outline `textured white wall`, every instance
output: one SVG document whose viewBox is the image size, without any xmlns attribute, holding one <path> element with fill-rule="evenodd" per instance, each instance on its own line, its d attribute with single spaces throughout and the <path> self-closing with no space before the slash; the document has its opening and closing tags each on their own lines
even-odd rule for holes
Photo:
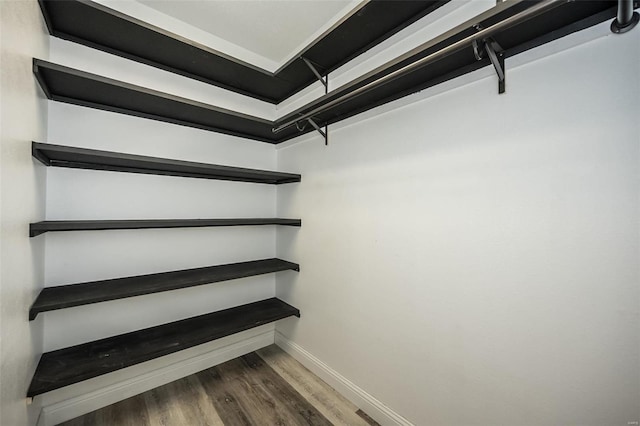
<svg viewBox="0 0 640 426">
<path fill-rule="evenodd" d="M 0 109 L 0 271 L 0 425 L 35 425 L 39 408 L 37 403 L 30 406 L 26 403 L 26 391 L 37 361 L 42 351 L 42 322 L 28 322 L 28 309 L 44 281 L 43 262 L 44 242 L 28 239 L 28 222 L 40 220 L 45 216 L 44 192 L 46 183 L 44 167 L 37 166 L 31 159 L 31 139 L 46 138 L 47 104 L 37 86 L 31 70 L 32 56 L 48 58 L 48 38 L 36 0 L 30 1 L 0 1 L 0 42 L 1 48 Z"/>
<path fill-rule="evenodd" d="M 607 22 L 592 30 L 602 36 L 562 52 L 584 35 L 577 34 L 507 61 L 507 94 L 497 95 L 497 80 L 489 68 L 451 83 L 445 93 L 437 87 L 382 109 L 383 113 L 362 115 L 329 129 L 329 147 L 316 134 L 278 149 L 278 167 L 299 170 L 304 178 L 298 186 L 278 188 L 278 215 L 301 217 L 305 226 L 296 234 L 287 229 L 278 230 L 278 255 L 302 264 L 299 275 L 278 277 L 276 295 L 301 309 L 302 319 L 277 326 L 279 332 L 416 425 L 621 425 L 640 420 L 639 198 L 640 88 L 640 29 L 623 36 L 610 35 Z"/>
</svg>

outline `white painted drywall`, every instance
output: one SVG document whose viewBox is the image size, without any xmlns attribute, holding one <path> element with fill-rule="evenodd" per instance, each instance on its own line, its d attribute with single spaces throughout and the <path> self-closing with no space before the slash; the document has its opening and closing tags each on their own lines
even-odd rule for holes
<svg viewBox="0 0 640 426">
<path fill-rule="evenodd" d="M 37 86 L 31 70 L 32 56 L 48 57 L 48 36 L 36 1 L 1 1 L 0 6 L 0 43 L 1 47 L 0 108 L 0 331 L 0 425 L 34 425 L 39 411 L 39 404 L 27 405 L 26 392 L 38 359 L 42 351 L 42 322 L 28 322 L 28 309 L 44 282 L 44 241 L 28 239 L 28 222 L 41 220 L 45 214 L 44 192 L 46 183 L 44 167 L 38 166 L 31 159 L 31 140 L 46 138 L 47 104 Z"/>
<path fill-rule="evenodd" d="M 278 255 L 302 264 L 299 275 L 278 276 L 276 294 L 301 310 L 302 319 L 276 326 L 279 333 L 416 425 L 622 425 L 640 420 L 639 194 L 640 186 L 640 30 L 616 37 L 605 22 L 592 30 L 600 35 L 589 42 L 562 51 L 584 36 L 579 33 L 507 61 L 507 94 L 497 95 L 497 80 L 489 68 L 448 84 L 449 91 L 434 88 L 372 113 L 353 118 L 329 129 L 329 147 L 316 134 L 278 149 L 278 168 L 299 170 L 304 177 L 300 185 L 278 188 L 278 215 L 302 217 L 302 230 L 278 229 Z"/>
<path fill-rule="evenodd" d="M 196 43 L 221 54 L 235 58 L 247 64 L 269 71 L 275 71 L 280 64 L 258 53 L 249 50 L 229 41 L 194 26 L 186 22 L 154 9 L 138 1 L 104 0 L 96 0 L 95 2 L 141 21 L 147 24 L 161 29 Z"/>
</svg>

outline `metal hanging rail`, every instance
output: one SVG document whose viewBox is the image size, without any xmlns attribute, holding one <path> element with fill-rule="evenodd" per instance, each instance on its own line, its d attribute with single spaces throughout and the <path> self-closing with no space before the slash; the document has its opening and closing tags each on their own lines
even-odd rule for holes
<svg viewBox="0 0 640 426">
<path fill-rule="evenodd" d="M 618 0 L 618 9 L 616 18 L 611 25 L 611 31 L 614 33 L 619 34 L 627 32 L 637 25 L 640 20 L 640 14 L 634 11 L 634 0 Z"/>
<path fill-rule="evenodd" d="M 275 134 L 296 124 L 309 119 L 318 114 L 378 87 L 398 78 L 418 68 L 426 65 L 453 53 L 466 48 L 472 48 L 474 42 L 478 43 L 488 39 L 497 33 L 550 10 L 571 2 L 575 0 L 544 0 L 535 5 L 484 29 L 480 29 L 475 33 L 401 68 L 340 96 L 272 129 Z"/>
</svg>

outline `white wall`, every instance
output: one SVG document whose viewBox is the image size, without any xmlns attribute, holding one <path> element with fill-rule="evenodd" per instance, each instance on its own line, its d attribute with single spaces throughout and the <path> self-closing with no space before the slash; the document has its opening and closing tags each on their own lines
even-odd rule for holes
<svg viewBox="0 0 640 426">
<path fill-rule="evenodd" d="M 138 1 L 104 0 L 96 0 L 96 2 L 110 8 L 147 23 L 153 26 L 161 28 L 178 36 L 202 45 L 210 49 L 265 70 L 274 71 L 278 66 L 277 62 L 255 52 L 249 50 L 171 16 L 165 14 Z"/>
<path fill-rule="evenodd" d="M 276 326 L 282 335 L 325 365 L 416 425 L 621 425 L 640 420 L 639 195 L 640 29 L 619 37 L 609 34 L 607 22 L 591 30 L 596 39 L 565 51 L 561 48 L 575 44 L 585 34 L 578 34 L 507 60 L 507 94 L 497 95 L 497 81 L 489 67 L 450 83 L 448 92 L 435 88 L 329 129 L 329 147 L 315 134 L 278 149 L 278 168 L 298 170 L 304 175 L 300 185 L 278 188 L 278 215 L 302 218 L 304 226 L 297 234 L 288 229 L 278 229 L 278 255 L 302 264 L 299 275 L 278 276 L 277 296 L 301 309 L 302 319 Z"/>
<path fill-rule="evenodd" d="M 47 59 L 48 39 L 36 1 L 1 1 L 0 6 L 0 42 L 1 46 L 0 109 L 0 251 L 0 425 L 29 425 L 35 423 L 39 408 L 37 404 L 27 405 L 26 392 L 37 361 L 42 351 L 42 324 L 28 322 L 28 309 L 44 282 L 43 263 L 44 241 L 29 240 L 28 223 L 43 219 L 45 212 L 44 195 L 46 182 L 44 168 L 35 164 L 31 157 L 31 139 L 46 139 L 47 104 L 37 86 L 31 70 L 33 55 Z"/>
</svg>

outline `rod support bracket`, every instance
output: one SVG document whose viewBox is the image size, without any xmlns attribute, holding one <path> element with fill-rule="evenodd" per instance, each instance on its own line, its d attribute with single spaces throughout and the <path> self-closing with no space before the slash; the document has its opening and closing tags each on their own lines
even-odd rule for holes
<svg viewBox="0 0 640 426">
<path fill-rule="evenodd" d="M 499 81 L 498 90 L 499 94 L 505 93 L 506 89 L 506 78 L 505 57 L 505 53 L 501 46 L 490 37 L 479 42 L 478 40 L 473 40 L 472 47 L 473 45 L 474 55 L 478 61 L 488 57 L 492 64 L 496 72 Z"/>
<path fill-rule="evenodd" d="M 307 118 L 308 123 L 323 137 L 325 141 L 325 145 L 328 145 L 328 128 L 326 125 L 323 131 L 318 125 L 311 117 Z"/>
<path fill-rule="evenodd" d="M 319 81 L 322 83 L 325 89 L 325 94 L 329 93 L 328 92 L 328 75 L 324 77 L 323 77 L 310 60 L 302 56 L 300 56 L 300 60 L 301 58 L 313 73 L 317 79 Z"/>
<path fill-rule="evenodd" d="M 610 28 L 613 33 L 618 34 L 622 34 L 627 32 L 634 28 L 640 21 L 640 14 L 637 12 L 633 12 L 631 20 L 626 25 L 622 25 L 619 23 L 617 18 L 612 21 Z"/>
<path fill-rule="evenodd" d="M 635 27 L 640 20 L 640 14 L 633 9 L 640 7 L 640 2 L 637 0 L 617 0 L 617 8 L 616 17 L 612 22 L 610 28 L 613 33 L 618 34 L 626 33 Z"/>
<path fill-rule="evenodd" d="M 325 145 L 328 145 L 328 126 L 325 125 L 324 130 L 310 117 L 295 122 L 296 127 L 299 132 L 303 132 L 307 128 L 307 124 L 309 124 L 323 137 L 325 141 Z M 278 129 L 274 129 L 273 128 L 274 132 Z M 301 123 L 305 123 L 302 126 Z"/>
</svg>

